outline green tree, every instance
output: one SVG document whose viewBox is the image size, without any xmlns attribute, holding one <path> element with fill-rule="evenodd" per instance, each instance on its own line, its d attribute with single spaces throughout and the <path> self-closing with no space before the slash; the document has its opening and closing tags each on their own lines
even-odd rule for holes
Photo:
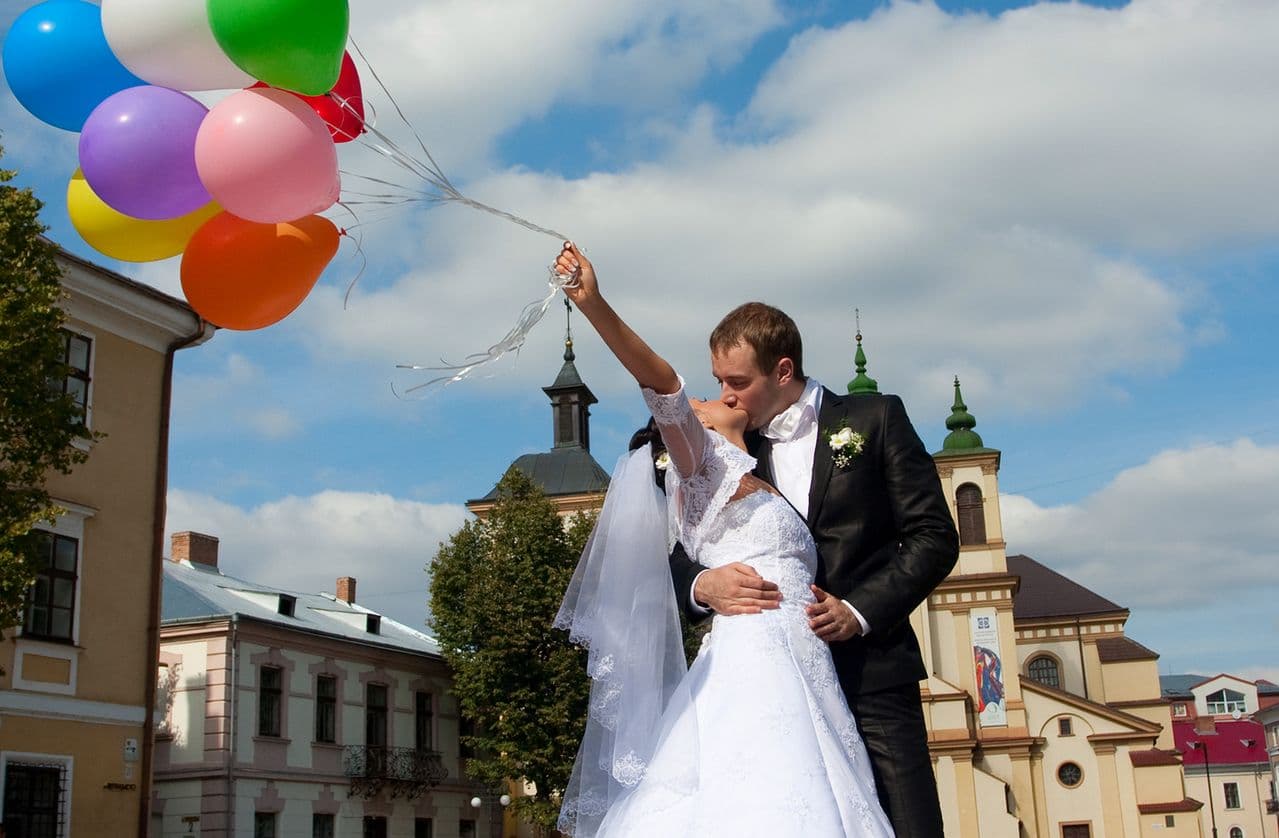
<svg viewBox="0 0 1279 838">
<path fill-rule="evenodd" d="M 566 633 L 551 627 L 561 600 L 594 522 L 595 515 L 578 515 L 566 530 L 554 507 L 528 477 L 512 467 L 499 482 L 497 502 L 486 519 L 467 523 L 442 546 L 429 567 L 432 575 L 430 602 L 434 631 L 454 675 L 454 691 L 464 716 L 475 724 L 475 735 L 465 738 L 477 755 L 468 761 L 468 774 L 494 788 L 507 779 L 525 778 L 536 785 L 537 797 L 515 798 L 517 816 L 544 829 L 554 826 L 558 813 L 558 795 L 567 784 L 584 727 L 589 689 L 585 652 L 569 643 Z"/>
<path fill-rule="evenodd" d="M 77 437 L 88 437 L 82 415 L 70 396 L 51 390 L 50 382 L 60 383 L 67 373 L 62 325 L 66 317 L 59 305 L 63 295 L 60 270 L 55 260 L 56 246 L 41 236 L 45 230 L 38 217 L 42 206 L 29 189 L 19 189 L 9 184 L 16 173 L 0 168 L 0 629 L 21 623 L 29 589 L 33 583 L 40 558 L 40 540 L 33 530 L 40 522 L 53 520 L 61 512 L 43 487 L 46 476 L 52 469 L 64 473 L 86 458 L 86 453 L 72 444 Z"/>
</svg>

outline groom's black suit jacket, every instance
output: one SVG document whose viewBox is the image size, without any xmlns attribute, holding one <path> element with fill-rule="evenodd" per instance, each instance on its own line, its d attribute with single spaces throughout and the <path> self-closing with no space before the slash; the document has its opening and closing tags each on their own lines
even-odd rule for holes
<svg viewBox="0 0 1279 838">
<path fill-rule="evenodd" d="M 935 465 L 912 426 L 899 397 L 888 395 L 839 395 L 825 388 L 822 397 L 807 518 L 818 550 L 817 586 L 849 602 L 863 615 L 871 629 L 869 635 L 831 644 L 835 666 L 846 695 L 887 689 L 924 679 L 926 672 L 917 640 L 908 620 L 911 613 L 948 574 L 958 558 L 958 536 L 942 492 Z M 678 600 L 685 609 L 691 609 L 691 587 L 697 574 L 706 568 L 691 561 L 679 544 L 670 559 Z M 865 438 L 863 449 L 845 468 L 835 468 L 829 436 L 845 425 Z M 749 451 L 758 459 L 756 474 L 772 484 L 771 441 L 753 432 L 747 439 Z"/>
</svg>

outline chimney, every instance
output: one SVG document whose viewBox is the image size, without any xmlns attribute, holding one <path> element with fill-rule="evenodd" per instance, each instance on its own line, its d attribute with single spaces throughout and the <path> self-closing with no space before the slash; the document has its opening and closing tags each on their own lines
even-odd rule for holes
<svg viewBox="0 0 1279 838">
<path fill-rule="evenodd" d="M 349 604 L 354 604 L 356 599 L 356 586 L 357 580 L 353 577 L 338 577 L 336 584 L 336 598 Z"/>
<path fill-rule="evenodd" d="M 218 566 L 218 557 L 219 539 L 213 536 L 189 531 L 173 533 L 171 540 L 171 560 L 175 562 L 188 561 L 193 564 L 202 565 L 216 570 Z"/>
</svg>

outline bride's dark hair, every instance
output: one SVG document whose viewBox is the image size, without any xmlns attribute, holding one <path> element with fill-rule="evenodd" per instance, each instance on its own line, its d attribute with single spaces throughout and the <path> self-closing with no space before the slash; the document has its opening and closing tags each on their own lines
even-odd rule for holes
<svg viewBox="0 0 1279 838">
<path fill-rule="evenodd" d="M 650 417 L 647 424 L 634 432 L 629 442 L 628 451 L 634 451 L 649 443 L 652 444 L 651 452 L 654 463 L 654 475 L 657 486 L 664 490 L 665 478 L 664 470 L 658 469 L 656 465 L 657 458 L 666 451 L 665 446 L 654 418 Z"/>
</svg>

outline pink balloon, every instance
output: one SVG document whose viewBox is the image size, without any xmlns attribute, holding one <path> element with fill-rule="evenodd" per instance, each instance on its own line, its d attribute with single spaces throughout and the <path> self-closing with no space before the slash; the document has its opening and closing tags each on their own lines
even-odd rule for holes
<svg viewBox="0 0 1279 838">
<path fill-rule="evenodd" d="M 336 150 L 328 127 L 307 103 L 287 91 L 265 88 L 238 91 L 215 106 L 205 117 L 195 142 L 195 156 L 200 178 L 211 195 L 226 211 L 247 220 L 263 223 L 287 222 L 325 210 L 338 200 L 340 187 Z"/>
</svg>

